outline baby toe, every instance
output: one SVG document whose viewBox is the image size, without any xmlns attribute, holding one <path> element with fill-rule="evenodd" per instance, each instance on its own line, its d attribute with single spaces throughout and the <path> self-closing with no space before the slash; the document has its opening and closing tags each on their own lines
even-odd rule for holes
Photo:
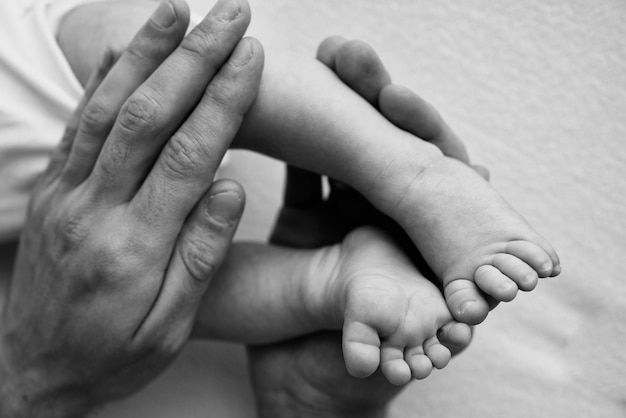
<svg viewBox="0 0 626 418">
<path fill-rule="evenodd" d="M 415 347 L 408 351 L 405 355 L 405 360 L 409 367 L 413 378 L 419 380 L 423 379 L 429 376 L 433 369 L 433 365 L 429 357 L 424 354 L 424 349 L 420 346 L 419 347 Z"/>
<path fill-rule="evenodd" d="M 402 348 L 387 346 L 388 347 L 383 346 L 381 349 L 381 370 L 383 374 L 391 384 L 399 386 L 407 384 L 411 379 L 412 376 L 411 369 L 404 359 L 404 354 Z"/>
<path fill-rule="evenodd" d="M 505 252 L 522 260 L 536 271 L 539 277 L 547 277 L 553 274 L 554 264 L 548 253 L 541 247 L 533 243 L 526 241 L 514 241 L 506 244 Z"/>
<path fill-rule="evenodd" d="M 351 375 L 355 377 L 361 378 L 369 376 L 375 372 L 380 363 L 380 342 L 378 334 L 373 328 L 365 324 L 357 322 L 349 322 L 344 326 L 343 337 L 343 351 L 346 368 Z"/>
<path fill-rule="evenodd" d="M 450 350 L 440 343 L 440 341 L 436 337 L 432 337 L 424 342 L 424 351 L 425 355 L 429 358 L 432 364 L 435 368 L 440 369 L 446 367 L 451 359 L 451 354 Z"/>
<path fill-rule="evenodd" d="M 451 321 L 443 326 L 438 330 L 437 337 L 441 343 L 447 346 L 453 346 L 457 348 L 465 348 L 471 342 L 472 336 L 472 331 L 470 326 L 466 324 L 454 321 Z"/>
<path fill-rule="evenodd" d="M 514 299 L 517 293 L 518 289 L 517 285 L 505 275 L 492 265 L 483 265 L 477 269 L 474 275 L 474 279 L 477 285 L 482 291 L 500 301 L 508 302 Z"/>
<path fill-rule="evenodd" d="M 456 320 L 471 325 L 475 325 L 481 323 L 486 318 L 489 311 L 489 305 L 473 281 L 462 279 L 450 281 L 444 288 L 444 295 L 449 309 Z"/>
<path fill-rule="evenodd" d="M 497 254 L 493 260 L 493 266 L 497 268 L 500 272 L 515 282 L 520 290 L 527 291 L 533 290 L 536 286 L 538 282 L 538 274 L 534 269 L 518 257 L 508 254 Z"/>
<path fill-rule="evenodd" d="M 547 253 L 552 262 L 553 266 L 552 272 L 551 272 L 550 276 L 556 276 L 560 274 L 561 270 L 560 263 L 560 259 L 556 251 L 552 246 L 545 238 L 541 238 L 539 242 L 539 246 Z"/>
</svg>

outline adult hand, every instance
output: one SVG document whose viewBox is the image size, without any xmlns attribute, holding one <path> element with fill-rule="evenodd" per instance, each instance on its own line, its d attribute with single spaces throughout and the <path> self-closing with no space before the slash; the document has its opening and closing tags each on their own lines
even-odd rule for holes
<svg viewBox="0 0 626 418">
<path fill-rule="evenodd" d="M 259 86 L 263 62 L 263 48 L 254 39 L 241 39 L 251 18 L 246 0 L 220 1 L 206 18 L 183 40 L 190 13 L 182 0 L 171 0 L 161 5 L 108 73 L 105 62 L 88 86 L 86 96 L 34 192 L 15 264 L 11 287 L 2 318 L 0 334 L 0 417 L 78 417 L 98 403 L 135 392 L 165 368 L 187 339 L 200 298 L 225 254 L 243 209 L 244 193 L 233 181 L 212 182 L 213 176 Z"/>
</svg>

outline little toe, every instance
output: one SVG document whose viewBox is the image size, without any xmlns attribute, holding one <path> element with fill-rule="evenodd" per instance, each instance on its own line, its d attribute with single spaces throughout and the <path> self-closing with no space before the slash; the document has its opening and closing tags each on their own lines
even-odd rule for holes
<svg viewBox="0 0 626 418">
<path fill-rule="evenodd" d="M 486 318 L 489 311 L 489 306 L 484 296 L 473 281 L 462 279 L 450 281 L 444 288 L 444 295 L 449 309 L 456 320 L 471 325 L 475 325 L 481 323 Z"/>
<path fill-rule="evenodd" d="M 560 274 L 561 270 L 559 257 L 556 251 L 552 246 L 546 239 L 542 238 L 539 246 L 546 251 L 553 264 L 553 268 L 551 274 L 548 276 L 556 276 Z"/>
<path fill-rule="evenodd" d="M 554 267 L 553 261 L 545 250 L 536 244 L 526 241 L 514 241 L 507 244 L 505 250 L 506 253 L 519 258 L 529 265 L 537 272 L 539 277 L 548 277 L 552 274 Z"/>
<path fill-rule="evenodd" d="M 412 374 L 411 369 L 404 359 L 404 355 L 403 350 L 397 347 L 387 346 L 383 345 L 381 349 L 381 370 L 383 374 L 391 384 L 399 386 L 407 384 L 411 380 Z"/>
<path fill-rule="evenodd" d="M 343 351 L 346 368 L 351 375 L 355 377 L 361 378 L 369 376 L 375 372 L 379 365 L 381 356 L 380 347 L 380 340 L 378 334 L 375 329 L 365 324 L 358 322 L 349 322 L 344 326 L 343 335 Z"/>
<path fill-rule="evenodd" d="M 515 283 L 493 266 L 489 265 L 483 265 L 476 270 L 474 277 L 477 286 L 484 292 L 500 301 L 508 302 L 514 299 L 519 289 Z"/>
<path fill-rule="evenodd" d="M 538 274 L 534 269 L 518 257 L 508 254 L 497 254 L 494 258 L 492 264 L 503 274 L 515 282 L 520 290 L 527 291 L 533 290 L 536 286 L 538 282 Z"/>
<path fill-rule="evenodd" d="M 423 343 L 424 349 L 424 353 L 430 360 L 432 364 L 435 368 L 440 369 L 446 367 L 451 359 L 451 354 L 450 350 L 440 343 L 440 341 L 436 337 L 432 337 L 427 340 Z"/>
</svg>

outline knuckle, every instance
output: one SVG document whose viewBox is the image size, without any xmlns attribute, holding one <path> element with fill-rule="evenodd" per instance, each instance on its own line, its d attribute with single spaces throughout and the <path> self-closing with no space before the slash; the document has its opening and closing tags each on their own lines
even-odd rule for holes
<svg viewBox="0 0 626 418">
<path fill-rule="evenodd" d="M 100 174 L 105 181 L 110 182 L 115 182 L 115 180 L 119 174 L 119 168 L 127 159 L 130 153 L 130 148 L 132 145 L 126 142 L 120 141 L 112 141 L 107 143 L 106 152 L 101 154 L 99 169 L 100 167 Z"/>
<path fill-rule="evenodd" d="M 173 135 L 164 149 L 162 158 L 164 169 L 171 179 L 185 179 L 197 173 L 202 160 L 201 149 L 195 136 L 180 132 Z"/>
<path fill-rule="evenodd" d="M 60 216 L 55 213 L 49 213 L 46 219 L 44 227 L 46 229 L 50 228 L 53 232 L 56 250 L 60 254 L 66 253 L 80 247 L 87 237 L 89 233 L 89 224 L 85 214 L 81 211 L 74 211 L 70 210 Z"/>
<path fill-rule="evenodd" d="M 258 88 L 254 81 L 255 77 L 254 72 L 246 71 L 240 66 L 229 61 L 228 63 L 206 89 L 204 95 L 204 100 L 208 101 L 216 111 L 223 115 L 243 117 L 247 111 L 254 97 Z"/>
<path fill-rule="evenodd" d="M 93 267 L 94 277 L 101 283 L 109 283 L 118 282 L 124 275 L 124 267 L 120 259 L 121 253 L 111 244 L 101 245 L 94 253 Z"/>
<path fill-rule="evenodd" d="M 153 131 L 161 113 L 161 106 L 159 100 L 154 96 L 158 93 L 154 92 L 149 93 L 138 91 L 131 96 L 126 102 L 122 108 L 119 117 L 119 124 L 123 131 L 132 136 L 139 134 L 144 134 Z"/>
<path fill-rule="evenodd" d="M 193 58 L 204 59 L 209 56 L 211 56 L 214 51 L 214 47 L 218 42 L 220 32 L 213 29 L 209 26 L 206 25 L 202 26 L 198 26 L 187 35 L 180 44 L 180 50 L 189 55 Z"/>
<path fill-rule="evenodd" d="M 152 42 L 146 42 L 145 38 L 139 38 L 130 43 L 126 49 L 121 48 L 121 50 L 126 52 L 131 60 L 141 62 L 149 58 L 149 54 L 145 51 L 149 51 Z M 115 55 L 119 57 L 122 51 L 118 52 L 116 47 Z"/>
<path fill-rule="evenodd" d="M 187 270 L 194 279 L 200 282 L 207 282 L 211 277 L 213 273 L 217 268 L 219 263 L 218 256 L 219 252 L 214 243 L 206 239 L 201 239 L 195 238 L 186 241 L 181 251 L 181 258 Z"/>
<path fill-rule="evenodd" d="M 236 101 L 236 96 L 232 88 L 230 88 L 230 76 L 226 76 L 225 78 L 211 84 L 204 94 L 205 99 L 212 103 L 215 109 L 220 109 L 220 111 L 229 114 L 234 113 L 234 105 Z"/>
<path fill-rule="evenodd" d="M 84 226 L 80 220 L 69 218 L 71 219 L 65 219 L 57 224 L 55 236 L 56 247 L 60 253 L 65 253 L 79 247 L 84 240 L 86 235 Z"/>
<path fill-rule="evenodd" d="M 102 241 L 98 244 L 93 254 L 93 270 L 95 279 L 103 285 L 117 285 L 131 278 L 135 278 L 142 274 L 142 258 L 142 246 L 138 239 L 127 236 L 120 236 Z"/>
<path fill-rule="evenodd" d="M 79 128 L 80 131 L 91 135 L 99 135 L 108 133 L 108 129 L 112 120 L 111 113 L 107 107 L 101 102 L 97 100 L 92 100 L 87 104 L 82 113 Z"/>
</svg>

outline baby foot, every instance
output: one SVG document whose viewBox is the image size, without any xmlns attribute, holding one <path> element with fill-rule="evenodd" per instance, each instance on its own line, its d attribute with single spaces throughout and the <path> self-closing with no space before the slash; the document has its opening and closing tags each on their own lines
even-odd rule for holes
<svg viewBox="0 0 626 418">
<path fill-rule="evenodd" d="M 456 319 L 467 324 L 477 324 L 484 320 L 489 310 L 485 294 L 499 301 L 510 301 L 515 297 L 518 290 L 529 291 L 535 288 L 539 279 L 560 274 L 560 264 L 557 254 L 549 243 L 532 229 L 528 223 L 515 211 L 479 176 L 465 165 L 445 157 L 438 157 L 417 175 L 412 177 L 401 189 L 388 186 L 387 195 L 402 196 L 393 202 L 390 210 L 414 242 L 429 265 L 442 282 L 448 307 Z M 410 157 L 405 157 L 406 163 L 396 164 L 391 178 L 395 184 L 404 184 L 397 179 L 408 176 L 413 169 Z M 431 146 L 421 141 L 423 147 Z"/>
<path fill-rule="evenodd" d="M 339 259 L 330 286 L 324 287 L 330 293 L 326 300 L 337 300 L 333 296 L 340 295 L 340 301 L 337 305 L 343 314 L 343 350 L 347 371 L 355 377 L 365 377 L 371 375 L 379 368 L 390 383 L 400 385 L 408 383 L 412 378 L 422 379 L 428 376 L 434 367 L 440 369 L 447 365 L 452 355 L 437 337 L 438 330 L 445 328 L 448 340 L 454 340 L 453 345 L 460 346 L 469 344 L 471 332 L 467 325 L 455 322 L 438 288 L 419 273 L 407 257 L 395 245 L 387 235 L 374 228 L 361 228 L 352 232 L 341 245 Z"/>
<path fill-rule="evenodd" d="M 392 123 L 415 136 L 413 140 L 419 144 L 420 138 L 438 147 L 443 154 L 469 165 L 469 159 L 464 145 L 433 106 L 407 88 L 393 84 L 378 57 L 368 45 L 357 41 L 347 41 L 336 37 L 327 39 L 318 52 L 318 58 L 332 68 L 342 80 L 380 110 Z M 548 274 L 558 274 L 558 260 L 550 246 L 535 234 L 528 241 L 520 240 L 509 242 L 503 252 L 494 253 L 491 262 L 475 269 L 473 280 L 458 280 L 448 277 L 444 278 L 446 298 L 457 319 L 473 324 L 483 321 L 490 308 L 482 292 L 492 295 L 496 301 L 507 301 L 513 299 L 518 289 L 531 290 L 536 286 L 538 276 Z M 546 252 L 537 247 L 536 242 L 542 243 L 550 256 L 555 272 L 546 273 Z M 483 167 L 475 166 L 474 170 L 487 179 L 489 174 Z M 434 238 L 426 235 L 426 244 L 413 240 L 423 248 Z M 434 236 L 443 240 L 454 239 L 455 235 Z M 353 219 L 355 214 L 363 212 L 363 204 L 348 219 Z M 471 235 L 465 247 L 470 248 L 474 243 Z M 454 205 L 443 208 L 452 213 L 456 210 Z M 447 234 L 456 234 L 449 228 L 444 228 Z M 412 167 L 406 167 L 405 173 L 412 173 Z M 519 230 L 529 229 L 522 226 Z M 438 212 L 442 208 L 433 208 Z M 438 258 L 447 258 L 436 254 Z M 408 221 L 413 221 L 409 214 Z"/>
</svg>

